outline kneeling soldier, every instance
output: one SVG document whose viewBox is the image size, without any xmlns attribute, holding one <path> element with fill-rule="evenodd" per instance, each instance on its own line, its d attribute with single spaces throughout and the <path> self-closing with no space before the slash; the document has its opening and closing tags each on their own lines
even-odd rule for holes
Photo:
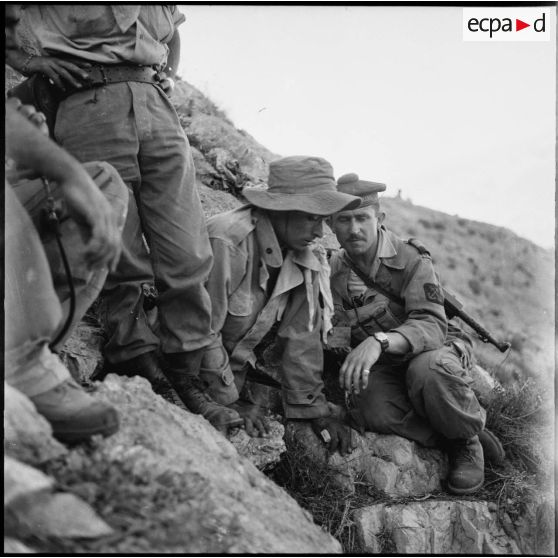
<svg viewBox="0 0 558 558">
<path fill-rule="evenodd" d="M 249 368 L 256 365 L 255 349 L 276 322 L 280 322 L 277 337 L 283 348 L 281 364 L 284 408 L 287 419 L 308 419 L 318 432 L 326 428 L 345 451 L 350 441 L 350 429 L 333 417 L 322 390 L 322 312 L 319 295 L 330 300 L 328 265 L 324 250 L 314 246 L 314 240 L 323 235 L 323 221 L 325 217 L 360 204 L 359 198 L 337 192 L 332 166 L 322 158 L 297 156 L 283 158 L 270 163 L 268 189 L 248 188 L 242 192 L 250 204 L 208 219 L 208 229 L 214 256 L 214 263 L 207 285 L 212 302 L 212 327 L 218 335 L 214 342 L 205 349 L 200 373 L 213 400 L 236 410 L 244 420 L 247 432 L 252 435 L 265 434 L 266 425 L 257 406 L 238 400 Z"/>
<path fill-rule="evenodd" d="M 382 226 L 385 215 L 380 209 L 378 193 L 385 190 L 385 184 L 359 180 L 357 174 L 347 174 L 338 179 L 338 191 L 362 198 L 361 206 L 353 210 L 344 210 L 332 216 L 331 225 L 343 249 L 331 257 L 331 287 L 335 309 L 334 330 L 330 339 L 351 348 L 340 369 L 340 386 L 352 394 L 350 414 L 359 426 L 379 433 L 400 435 L 429 447 L 443 447 L 450 456 L 449 490 L 458 494 L 472 493 L 482 487 L 484 480 L 483 445 L 488 454 L 502 458 L 503 450 L 498 440 L 484 428 L 486 415 L 470 386 L 469 370 L 472 365 L 471 339 L 446 319 L 442 289 L 428 251 L 418 241 L 404 241 Z"/>
</svg>

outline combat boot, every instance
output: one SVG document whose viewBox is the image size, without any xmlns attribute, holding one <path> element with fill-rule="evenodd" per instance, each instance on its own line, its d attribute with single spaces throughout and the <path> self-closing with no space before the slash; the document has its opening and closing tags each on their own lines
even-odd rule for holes
<svg viewBox="0 0 558 558">
<path fill-rule="evenodd" d="M 131 377 L 136 375 L 147 379 L 150 383 L 154 392 L 172 401 L 171 392 L 172 388 L 163 371 L 159 365 L 157 357 L 154 350 L 124 361 L 113 363 L 106 361 L 103 368 L 95 371 L 91 378 L 92 381 L 100 381 L 104 379 L 108 373 L 112 373 L 123 376 Z"/>
<path fill-rule="evenodd" d="M 203 415 L 216 429 L 226 433 L 228 428 L 243 425 L 244 421 L 237 411 L 214 401 L 208 393 L 208 384 L 199 378 L 199 372 L 203 350 L 186 353 L 166 354 L 167 363 L 164 370 L 166 376 L 181 400 L 192 413 Z"/>
<path fill-rule="evenodd" d="M 50 422 L 55 437 L 62 442 L 73 443 L 84 441 L 97 434 L 107 437 L 116 432 L 119 426 L 118 414 L 112 406 L 96 400 L 82 389 L 73 379 L 68 379 L 45 393 L 30 397 L 38 412 Z"/>
<path fill-rule="evenodd" d="M 484 480 L 484 461 L 483 450 L 478 435 L 466 440 L 453 440 L 450 442 L 449 453 L 450 471 L 448 477 L 448 489 L 453 493 L 461 495 L 473 493 L 482 487 Z"/>
</svg>

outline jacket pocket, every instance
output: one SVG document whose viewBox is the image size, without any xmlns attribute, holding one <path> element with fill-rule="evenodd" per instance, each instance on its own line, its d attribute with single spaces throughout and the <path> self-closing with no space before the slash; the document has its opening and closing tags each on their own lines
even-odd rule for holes
<svg viewBox="0 0 558 558">
<path fill-rule="evenodd" d="M 229 300 L 228 313 L 234 316 L 248 316 L 252 311 L 252 298 L 249 291 L 241 290 L 237 290 L 230 296 Z"/>
<path fill-rule="evenodd" d="M 369 318 L 365 322 L 361 322 L 361 325 L 370 333 L 376 332 L 380 329 L 383 331 L 388 331 L 398 327 L 404 323 L 392 312 L 386 300 L 386 303 L 378 306 L 371 314 Z"/>
</svg>

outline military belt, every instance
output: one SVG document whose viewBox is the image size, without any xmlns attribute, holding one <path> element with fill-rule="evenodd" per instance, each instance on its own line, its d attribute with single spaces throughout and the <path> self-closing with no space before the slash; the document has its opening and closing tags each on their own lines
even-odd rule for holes
<svg viewBox="0 0 558 558">
<path fill-rule="evenodd" d="M 67 88 L 64 96 L 67 97 L 81 91 L 110 84 L 130 81 L 157 84 L 160 80 L 159 74 L 154 68 L 146 66 L 138 66 L 126 64 L 115 64 L 113 65 L 95 65 L 90 68 L 80 68 L 89 75 L 81 81 L 83 87 L 79 88 Z"/>
</svg>

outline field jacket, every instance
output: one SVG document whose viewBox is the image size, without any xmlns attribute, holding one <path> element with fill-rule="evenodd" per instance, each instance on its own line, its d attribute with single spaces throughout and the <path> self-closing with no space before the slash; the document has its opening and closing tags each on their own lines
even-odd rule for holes
<svg viewBox="0 0 558 558">
<path fill-rule="evenodd" d="M 448 331 L 448 324 L 444 310 L 441 286 L 430 256 L 427 252 L 422 253 L 415 247 L 381 226 L 379 231 L 377 255 L 373 263 L 369 277 L 381 287 L 380 291 L 369 287 L 358 301 L 351 300 L 348 289 L 349 277 L 351 272 L 345 251 L 341 250 L 333 254 L 330 261 L 331 269 L 331 285 L 335 312 L 334 325 L 339 326 L 351 326 L 351 346 L 355 347 L 366 338 L 376 332 L 397 332 L 406 338 L 411 347 L 408 358 L 428 350 L 436 349 L 444 345 Z M 401 304 L 397 303 L 381 292 L 382 289 L 399 297 Z"/>
<path fill-rule="evenodd" d="M 323 359 L 321 340 L 322 313 L 319 302 L 320 281 L 328 260 L 309 248 L 297 252 L 288 251 L 283 255 L 271 223 L 265 212 L 249 205 L 213 217 L 208 220 L 208 228 L 214 256 L 214 265 L 207 284 L 212 303 L 212 326 L 218 337 L 206 350 L 210 353 L 224 347 L 229 357 L 232 372 L 240 370 L 248 363 L 255 365 L 254 348 L 279 320 L 278 341 L 282 344 L 281 375 L 280 380 L 283 386 L 283 402 L 287 418 L 314 418 L 330 415 L 323 391 L 322 375 Z M 269 292 L 270 273 L 277 277 L 273 290 Z"/>
</svg>

